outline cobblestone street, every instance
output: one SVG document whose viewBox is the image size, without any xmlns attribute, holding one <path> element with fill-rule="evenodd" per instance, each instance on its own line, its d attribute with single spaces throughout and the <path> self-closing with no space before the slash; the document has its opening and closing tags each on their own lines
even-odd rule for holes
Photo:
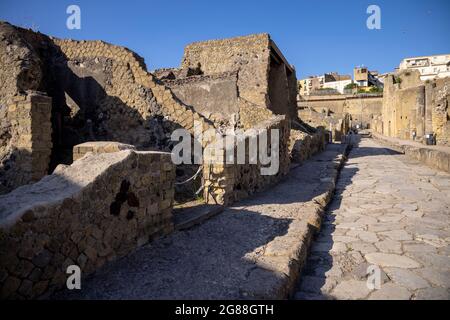
<svg viewBox="0 0 450 320">
<path fill-rule="evenodd" d="M 329 199 L 334 179 L 338 174 L 337 169 L 345 159 L 341 156 L 346 147 L 340 144 L 329 144 L 326 149 L 301 165 L 291 169 L 289 176 L 278 184 L 245 200 L 228 207 L 220 214 L 197 226 L 168 235 L 140 248 L 131 254 L 106 265 L 82 281 L 81 290 L 66 290 L 55 296 L 56 299 L 211 299 L 286 298 L 293 287 L 299 271 L 299 264 L 304 264 L 307 249 L 320 216 L 323 211 L 318 202 L 324 202 L 322 195 Z"/>
<path fill-rule="evenodd" d="M 370 139 L 362 139 L 358 146 L 353 148 L 338 180 L 335 196 L 324 217 L 322 227 L 311 247 L 307 262 L 297 287 L 296 299 L 450 299 L 450 252 L 449 248 L 450 236 L 450 175 L 425 166 L 387 149 Z M 369 290 L 366 281 L 367 268 L 371 265 L 378 266 L 381 270 L 381 288 L 377 290 Z"/>
</svg>

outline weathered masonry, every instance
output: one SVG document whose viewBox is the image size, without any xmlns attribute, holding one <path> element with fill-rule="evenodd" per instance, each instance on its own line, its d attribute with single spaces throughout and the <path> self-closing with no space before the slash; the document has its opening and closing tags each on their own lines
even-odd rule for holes
<svg viewBox="0 0 450 320">
<path fill-rule="evenodd" d="M 374 119 L 372 125 L 375 131 L 386 136 L 419 141 L 426 142 L 426 136 L 435 136 L 436 144 L 446 146 L 450 146 L 450 109 L 449 105 L 450 97 L 450 78 L 435 79 L 422 82 L 418 71 L 405 71 L 390 75 L 386 78 L 384 91 L 382 115 Z"/>
<path fill-rule="evenodd" d="M 347 113 L 351 116 L 352 123 L 362 125 L 362 127 L 370 127 L 373 119 L 381 115 L 382 110 L 383 98 L 383 94 L 359 94 L 357 95 L 329 95 L 307 96 L 303 96 L 298 101 L 299 113 L 308 108 L 311 108 L 318 112 L 324 110 L 328 110 L 333 115 L 339 119 L 343 119 Z M 307 117 L 304 121 L 308 122 Z"/>
<path fill-rule="evenodd" d="M 89 154 L 69 166 L 59 165 L 54 172 L 36 183 L 20 187 L 5 195 L 0 196 L 0 274 L 2 298 L 35 298 L 54 291 L 65 284 L 67 277 L 66 270 L 69 265 L 77 265 L 83 270 L 83 275 L 87 275 L 107 262 L 122 256 L 147 242 L 153 237 L 169 233 L 173 230 L 172 211 L 175 171 L 168 153 L 126 150 L 112 153 Z"/>
<path fill-rule="evenodd" d="M 0 116 L 2 135 L 2 144 L 0 156 L 2 159 L 2 166 L 0 166 L 0 194 L 12 189 L 17 186 L 31 182 L 37 181 L 47 174 L 50 160 L 50 155 L 52 146 L 51 135 L 51 124 L 50 120 L 51 110 L 51 98 L 37 92 L 29 92 L 28 96 L 23 95 L 15 96 L 10 104 L 0 109 Z"/>
<path fill-rule="evenodd" d="M 107 262 L 124 255 L 157 236 L 169 233 L 173 228 L 172 208 L 178 192 L 175 186 L 180 171 L 193 172 L 200 166 L 187 165 L 173 166 L 170 154 L 174 144 L 169 135 L 176 129 L 184 127 L 192 136 L 198 129 L 202 132 L 212 131 L 216 134 L 200 142 L 203 149 L 221 142 L 224 132 L 253 129 L 245 139 L 258 139 L 265 129 L 279 129 L 279 169 L 274 175 L 261 175 L 261 169 L 267 165 L 259 162 L 251 164 L 202 163 L 200 178 L 205 202 L 227 205 L 273 184 L 286 174 L 292 161 L 300 162 L 324 148 L 325 131 L 308 126 L 299 119 L 296 110 L 296 86 L 295 69 L 289 64 L 268 34 L 264 34 L 195 43 L 186 47 L 181 68 L 148 72 L 142 58 L 126 48 L 99 41 L 78 41 L 58 39 L 0 22 L 0 194 L 0 290 L 2 298 L 34 298 L 44 296 L 64 285 L 65 266 L 78 263 L 88 274 Z"/>
</svg>

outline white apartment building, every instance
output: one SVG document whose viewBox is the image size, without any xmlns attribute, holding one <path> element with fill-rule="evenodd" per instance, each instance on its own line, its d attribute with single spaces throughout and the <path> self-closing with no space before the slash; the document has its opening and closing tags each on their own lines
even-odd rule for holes
<svg viewBox="0 0 450 320">
<path fill-rule="evenodd" d="M 445 54 L 443 55 L 423 56 L 419 57 L 415 57 L 403 59 L 399 66 L 399 70 L 418 70 L 421 75 L 421 80 L 423 81 L 431 79 L 438 78 L 450 77 L 450 54 Z"/>
<path fill-rule="evenodd" d="M 343 80 L 330 82 L 326 82 L 323 84 L 323 88 L 329 88 L 334 89 L 343 95 L 345 86 L 352 83 L 353 82 L 350 78 L 350 80 Z"/>
</svg>

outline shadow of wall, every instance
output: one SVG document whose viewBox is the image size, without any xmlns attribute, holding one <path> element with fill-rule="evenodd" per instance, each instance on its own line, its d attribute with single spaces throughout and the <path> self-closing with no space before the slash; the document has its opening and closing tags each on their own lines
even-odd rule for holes
<svg viewBox="0 0 450 320">
<path fill-rule="evenodd" d="M 170 133 L 181 126 L 165 118 L 161 111 L 161 106 L 157 102 L 150 89 L 137 84 L 130 70 L 130 66 L 125 63 L 104 57 L 68 59 L 64 53 L 49 37 L 26 30 L 20 30 L 22 36 L 39 55 L 41 60 L 42 80 L 39 85 L 39 90 L 47 93 L 52 99 L 52 136 L 53 146 L 49 173 L 60 163 L 67 164 L 72 163 L 72 149 L 74 145 L 88 141 L 110 140 L 135 145 L 138 150 L 159 150 L 170 151 L 172 147 L 170 139 Z M 132 104 L 123 101 L 122 97 L 131 97 Z"/>
</svg>

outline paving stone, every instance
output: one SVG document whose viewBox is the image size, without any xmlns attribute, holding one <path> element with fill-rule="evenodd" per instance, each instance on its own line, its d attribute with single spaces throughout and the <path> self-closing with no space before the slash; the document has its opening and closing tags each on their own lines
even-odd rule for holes
<svg viewBox="0 0 450 320">
<path fill-rule="evenodd" d="M 412 259 L 405 256 L 394 254 L 381 253 L 375 252 L 377 253 L 370 253 L 365 255 L 365 257 L 368 262 L 381 267 L 388 267 L 409 268 L 418 268 L 422 266 L 419 263 Z"/>
<path fill-rule="evenodd" d="M 354 222 L 346 222 L 344 223 L 340 223 L 336 225 L 336 228 L 342 229 L 357 230 L 364 230 L 366 225 Z"/>
<path fill-rule="evenodd" d="M 426 289 L 421 289 L 416 292 L 413 298 L 415 300 L 450 300 L 450 293 L 448 289 L 442 288 L 424 288 Z"/>
<path fill-rule="evenodd" d="M 358 231 L 358 233 L 357 235 L 362 241 L 372 243 L 378 242 L 379 240 L 377 236 L 374 232 L 366 231 Z"/>
<path fill-rule="evenodd" d="M 437 236 L 439 238 L 444 239 L 450 236 L 449 230 L 443 229 L 442 226 L 438 228 L 434 227 L 428 226 L 424 224 L 420 225 L 416 224 L 414 225 L 407 226 L 406 225 L 405 230 L 413 234 L 418 235 L 424 235 L 424 234 Z"/>
<path fill-rule="evenodd" d="M 368 226 L 368 231 L 377 232 L 375 233 L 386 231 L 390 231 L 398 229 L 400 225 L 395 223 L 379 222 L 381 223 L 373 224 Z"/>
<path fill-rule="evenodd" d="M 443 271 L 438 269 L 430 268 L 421 268 L 423 269 L 419 269 L 415 270 L 420 276 L 429 281 L 432 285 L 448 288 L 450 288 L 450 271 Z"/>
<path fill-rule="evenodd" d="M 423 212 L 419 210 L 420 211 L 412 211 L 407 210 L 402 212 L 403 216 L 409 218 L 417 219 L 421 218 L 424 214 Z"/>
<path fill-rule="evenodd" d="M 401 254 L 402 252 L 402 244 L 398 241 L 388 240 L 385 240 L 375 243 L 375 245 L 379 250 L 380 252 L 387 253 L 396 253 Z"/>
<path fill-rule="evenodd" d="M 433 234 L 418 234 L 420 235 L 416 235 L 415 239 L 418 241 L 420 241 L 430 245 L 437 248 L 446 247 L 447 247 L 449 243 L 448 242 L 437 235 Z"/>
<path fill-rule="evenodd" d="M 366 298 L 371 291 L 368 287 L 366 281 L 352 280 L 346 280 L 339 283 L 330 294 L 337 299 L 347 300 L 349 299 L 353 300 Z"/>
<path fill-rule="evenodd" d="M 405 240 L 411 240 L 414 238 L 409 233 L 404 230 L 389 230 L 391 231 L 386 231 L 380 232 L 377 234 L 390 238 L 388 239 L 400 241 Z"/>
<path fill-rule="evenodd" d="M 444 255 L 440 255 L 435 253 L 415 252 L 408 252 L 410 253 L 406 253 L 406 255 L 419 262 L 423 265 L 433 267 L 433 268 L 443 270 L 443 271 L 450 270 L 450 257 Z"/>
<path fill-rule="evenodd" d="M 397 204 L 393 207 L 398 208 L 399 208 L 405 211 L 414 211 L 418 210 L 418 206 L 416 204 L 404 203 L 399 203 L 401 204 Z"/>
<path fill-rule="evenodd" d="M 403 248 L 404 252 L 430 252 L 434 253 L 436 252 L 436 248 L 430 245 L 421 243 L 419 242 L 416 242 L 412 243 L 405 243 L 403 244 Z"/>
<path fill-rule="evenodd" d="M 396 156 L 370 155 L 370 150 L 377 152 L 378 145 L 369 140 L 363 140 L 361 144 L 368 148 L 365 152 L 357 147 L 352 150 L 349 161 L 344 168 L 358 170 L 356 174 L 340 181 L 339 188 L 345 192 L 336 191 L 340 202 L 340 209 L 334 211 L 336 227 L 332 239 L 346 243 L 347 251 L 341 250 L 337 252 L 325 251 L 321 254 L 331 255 L 332 259 L 327 259 L 327 266 L 322 270 L 320 265 L 308 260 L 308 270 L 314 269 L 319 271 L 318 275 L 338 281 L 331 294 L 335 299 L 449 299 L 450 277 L 450 220 L 446 210 L 450 213 L 450 199 L 447 192 L 435 189 L 418 171 L 434 176 L 441 173 L 450 182 L 450 175 L 437 172 L 401 155 Z M 372 265 L 378 265 L 381 269 L 383 286 L 379 289 L 371 292 L 366 286 L 367 268 Z M 378 180 L 375 184 L 366 188 L 365 180 Z M 317 295 L 312 299 L 322 299 L 324 295 Z M 351 241 L 354 237 L 362 240 Z"/>
<path fill-rule="evenodd" d="M 382 285 L 380 289 L 376 290 L 374 290 L 374 292 L 370 294 L 369 299 L 370 300 L 408 300 L 411 298 L 412 294 L 405 288 L 396 284 L 392 283 L 387 283 Z"/>
<path fill-rule="evenodd" d="M 378 217 L 378 220 L 381 222 L 397 222 L 404 218 L 406 216 L 402 214 L 386 214 Z"/>
<path fill-rule="evenodd" d="M 348 249 L 361 252 L 363 255 L 372 252 L 376 252 L 378 251 L 376 247 L 373 244 L 365 242 L 359 241 L 355 242 L 352 242 L 347 244 Z"/>
<path fill-rule="evenodd" d="M 339 242 L 335 242 L 333 245 L 332 250 L 331 248 L 330 252 L 335 253 L 346 252 L 348 249 L 345 243 Z"/>
<path fill-rule="evenodd" d="M 372 217 L 366 217 L 368 216 L 360 218 L 355 222 L 362 224 L 367 224 L 365 225 L 369 224 L 376 223 L 379 221 L 377 219 Z"/>
<path fill-rule="evenodd" d="M 346 243 L 358 241 L 358 239 L 354 237 L 350 236 L 334 236 L 333 239 L 334 241 L 339 242 Z"/>
<path fill-rule="evenodd" d="M 426 280 L 419 276 L 413 271 L 405 269 L 395 268 L 384 268 L 385 271 L 391 279 L 394 282 L 408 289 L 413 291 L 418 289 L 425 288 L 429 287 L 430 285 Z"/>
</svg>

